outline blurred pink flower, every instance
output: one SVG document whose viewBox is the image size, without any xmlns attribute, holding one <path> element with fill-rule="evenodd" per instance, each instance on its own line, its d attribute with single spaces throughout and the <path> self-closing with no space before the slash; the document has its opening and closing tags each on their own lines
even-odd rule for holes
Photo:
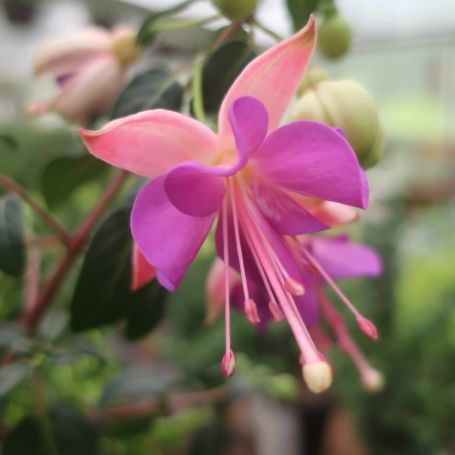
<svg viewBox="0 0 455 455">
<path fill-rule="evenodd" d="M 71 34 L 67 36 L 44 43 L 38 50 L 34 62 L 34 72 L 36 76 L 48 75 L 52 77 L 58 86 L 58 93 L 50 100 L 31 103 L 28 108 L 29 112 L 33 115 L 39 115 L 50 110 L 57 112 L 69 121 L 83 125 L 87 123 L 93 116 L 107 112 L 126 81 L 126 71 L 129 64 L 137 58 L 139 52 L 135 42 L 135 32 L 127 27 L 119 27 L 110 31 L 96 27 L 91 27 Z"/>
<path fill-rule="evenodd" d="M 273 305 L 284 315 L 300 348 L 304 379 L 313 392 L 324 391 L 331 384 L 331 370 L 324 357 L 317 349 L 297 308 L 293 297 L 303 295 L 308 284 L 284 237 L 326 229 L 330 225 L 313 216 L 307 206 L 309 201 L 322 200 L 364 208 L 368 205 L 368 187 L 365 175 L 350 145 L 338 130 L 313 122 L 301 121 L 279 127 L 279 123 L 295 93 L 313 52 L 316 39 L 314 19 L 310 18 L 309 24 L 297 34 L 275 46 L 251 62 L 243 71 L 226 94 L 220 109 L 218 135 L 203 124 L 176 112 L 159 109 L 147 111 L 112 121 L 99 131 L 81 130 L 82 139 L 93 155 L 113 165 L 152 179 L 138 194 L 132 211 L 131 226 L 135 242 L 149 264 L 155 268 L 158 281 L 170 291 L 176 290 L 218 217 L 216 240 L 219 255 L 224 261 L 226 348 L 222 363 L 222 372 L 229 377 L 235 370 L 235 355 L 231 348 L 230 327 L 230 266 L 240 272 L 246 316 L 251 323 L 260 323 L 257 306 L 249 292 L 249 283 L 261 281 L 274 297 Z M 213 290 L 219 299 L 219 285 Z"/>
</svg>

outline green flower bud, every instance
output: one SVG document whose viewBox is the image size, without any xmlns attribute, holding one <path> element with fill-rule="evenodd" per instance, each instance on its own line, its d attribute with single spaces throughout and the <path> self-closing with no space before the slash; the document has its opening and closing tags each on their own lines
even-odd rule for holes
<svg viewBox="0 0 455 455">
<path fill-rule="evenodd" d="M 373 100 L 366 89 L 358 83 L 350 80 L 334 81 L 326 80 L 311 86 L 299 99 L 291 113 L 292 120 L 314 120 L 332 126 L 342 128 L 347 139 L 353 148 L 361 164 L 365 168 L 370 167 L 376 163 L 383 153 L 383 131 L 378 116 L 377 110 Z"/>
<path fill-rule="evenodd" d="M 312 68 L 308 70 L 297 91 L 298 95 L 301 95 L 319 83 L 330 78 L 330 75 L 326 71 L 319 68 Z"/>
<path fill-rule="evenodd" d="M 351 30 L 349 24 L 342 17 L 337 14 L 325 16 L 321 24 L 318 28 L 318 48 L 322 55 L 330 59 L 336 59 L 345 55 L 349 49 L 351 44 Z"/>
<path fill-rule="evenodd" d="M 258 0 L 212 0 L 212 2 L 217 9 L 227 18 L 234 22 L 241 22 L 249 18 L 254 12 L 258 4 Z"/>
</svg>

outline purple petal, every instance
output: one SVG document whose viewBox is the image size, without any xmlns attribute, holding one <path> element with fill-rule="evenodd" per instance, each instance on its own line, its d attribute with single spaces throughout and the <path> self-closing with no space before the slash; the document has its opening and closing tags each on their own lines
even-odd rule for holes
<svg viewBox="0 0 455 455">
<path fill-rule="evenodd" d="M 266 109 L 262 103 L 256 98 L 249 96 L 243 96 L 233 102 L 229 110 L 229 119 L 239 153 L 242 151 L 252 153 L 259 146 L 266 136 L 268 127 L 268 114 Z"/>
<path fill-rule="evenodd" d="M 285 235 L 295 235 L 319 231 L 326 229 L 330 227 L 318 220 L 287 194 L 274 185 L 268 184 L 266 180 L 255 178 L 251 183 L 249 188 L 252 200 L 266 218 L 276 230 Z"/>
<path fill-rule="evenodd" d="M 302 121 L 292 123 L 279 128 L 267 137 L 254 155 L 258 170 L 275 184 L 304 195 L 364 208 L 368 202 L 368 194 L 365 190 L 367 184 L 365 175 L 359 164 L 356 156 L 348 142 L 337 132 L 331 128 L 316 122 Z"/>
<path fill-rule="evenodd" d="M 328 274 L 335 280 L 365 276 L 379 276 L 382 272 L 382 265 L 381 260 L 377 253 L 371 248 L 365 245 L 351 242 L 346 236 L 330 237 L 324 237 L 312 238 L 309 242 L 312 254 Z"/>
<path fill-rule="evenodd" d="M 195 162 L 187 162 L 175 167 L 166 175 L 165 189 L 170 201 L 183 213 L 193 216 L 206 216 L 218 210 L 224 197 L 226 189 L 223 177 L 232 176 L 246 165 L 249 156 L 261 143 L 267 133 L 267 113 L 263 105 L 253 97 L 243 97 L 236 100 L 232 105 L 229 114 L 237 148 L 236 161 L 232 164 L 222 164 L 215 166 L 209 166 Z"/>
<path fill-rule="evenodd" d="M 164 176 L 156 179 L 144 186 L 136 198 L 131 217 L 131 227 L 134 239 L 148 262 L 157 269 L 157 279 L 167 290 L 174 291 L 178 287 L 186 271 L 202 245 L 213 223 L 215 215 L 203 217 L 194 217 L 184 214 L 177 210 L 169 200 L 164 189 Z"/>
<path fill-rule="evenodd" d="M 217 211 L 220 207 L 226 192 L 224 179 L 209 173 L 205 170 L 200 169 L 200 165 L 194 163 L 178 166 L 172 170 L 166 175 L 164 185 L 168 198 L 177 209 L 186 214 L 198 217 L 205 217 Z"/>
</svg>

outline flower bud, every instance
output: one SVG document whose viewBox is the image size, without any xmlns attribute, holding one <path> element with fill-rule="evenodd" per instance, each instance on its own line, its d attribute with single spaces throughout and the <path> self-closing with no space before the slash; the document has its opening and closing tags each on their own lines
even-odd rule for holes
<svg viewBox="0 0 455 455">
<path fill-rule="evenodd" d="M 133 62 L 138 58 L 140 53 L 140 49 L 137 44 L 136 39 L 136 35 L 134 31 L 126 27 L 119 27 L 113 31 L 112 41 L 111 48 L 114 55 L 115 55 L 122 66 L 127 66 Z"/>
<path fill-rule="evenodd" d="M 374 102 L 366 89 L 357 82 L 349 80 L 336 81 L 322 80 L 323 82 L 307 83 L 308 87 L 296 104 L 291 114 L 292 120 L 314 120 L 332 126 L 342 128 L 346 138 L 350 143 L 358 157 L 360 164 L 365 168 L 370 167 L 376 163 L 382 154 L 383 150 L 383 132 Z"/>
<path fill-rule="evenodd" d="M 318 48 L 322 55 L 329 59 L 336 59 L 345 55 L 351 46 L 351 30 L 349 25 L 343 17 L 342 17 L 337 13 L 326 15 L 324 18 L 318 29 Z"/>
<path fill-rule="evenodd" d="M 212 2 L 217 9 L 227 18 L 235 22 L 241 22 L 249 18 L 254 12 L 258 4 L 258 0 L 212 0 Z"/>
</svg>

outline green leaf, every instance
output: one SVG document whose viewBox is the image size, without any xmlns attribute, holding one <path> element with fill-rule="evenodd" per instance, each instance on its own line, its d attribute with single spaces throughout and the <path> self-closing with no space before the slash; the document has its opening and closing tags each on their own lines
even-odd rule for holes
<svg viewBox="0 0 455 455">
<path fill-rule="evenodd" d="M 25 364 L 15 363 L 0 368 L 0 397 L 4 396 L 26 378 L 30 372 L 29 368 Z"/>
<path fill-rule="evenodd" d="M 19 200 L 16 196 L 7 196 L 0 199 L 0 270 L 12 276 L 19 276 L 22 272 L 25 262 L 25 249 L 23 231 L 23 226 L 24 222 L 23 217 L 22 207 Z"/>
<path fill-rule="evenodd" d="M 65 202 L 70 195 L 78 188 L 86 183 L 97 179 L 109 169 L 102 161 L 98 160 L 87 153 L 83 155 L 75 157 L 59 157 L 49 163 L 44 170 L 42 177 L 42 191 L 48 207 L 53 208 Z"/>
<path fill-rule="evenodd" d="M 255 57 L 255 53 L 245 41 L 238 40 L 229 42 L 215 50 L 207 59 L 202 70 L 202 92 L 204 103 L 204 109 L 206 113 L 215 113 L 217 112 L 226 93 L 233 82 L 247 64 Z"/>
<path fill-rule="evenodd" d="M 100 226 L 92 239 L 82 265 L 70 308 L 71 315 L 70 320 L 70 325 L 73 331 L 80 331 L 111 323 L 126 316 L 128 312 L 127 304 L 124 300 L 124 288 L 128 289 L 129 283 L 129 277 L 125 277 L 124 270 L 130 259 L 131 243 L 131 236 L 129 226 L 129 209 L 122 208 L 109 215 Z"/>
<path fill-rule="evenodd" d="M 132 402 L 138 402 L 155 399 L 162 397 L 175 381 L 175 374 L 167 371 L 156 368 L 144 367 L 136 367 L 125 370 L 111 379 L 106 385 L 100 400 L 100 407 L 105 408 Z"/>
<path fill-rule="evenodd" d="M 318 0 L 286 0 L 287 8 L 292 20 L 293 26 L 294 31 L 298 31 L 308 22 L 310 15 L 316 11 L 318 7 Z"/>
<path fill-rule="evenodd" d="M 8 435 L 5 441 L 3 451 L 3 455 L 23 455 L 27 454 L 40 455 L 98 455 L 98 434 L 92 424 L 77 410 L 69 406 L 59 405 L 52 408 L 44 419 L 30 415 L 25 417 Z"/>
<path fill-rule="evenodd" d="M 0 150 L 5 149 L 8 151 L 13 152 L 17 152 L 19 149 L 19 144 L 17 140 L 14 136 L 5 133 L 1 133 L 0 136 L 0 144 L 2 143 L 7 146 L 6 147 L 2 147 Z"/>
<path fill-rule="evenodd" d="M 130 293 L 127 305 L 131 308 L 131 312 L 126 322 L 125 331 L 126 338 L 130 340 L 135 340 L 143 337 L 153 330 L 162 319 L 164 315 L 168 292 L 155 280 L 136 291 Z"/>
<path fill-rule="evenodd" d="M 133 78 L 118 97 L 114 105 L 111 115 L 112 119 L 122 117 L 149 109 L 163 108 L 172 110 L 179 111 L 183 100 L 183 89 L 179 83 L 174 80 L 169 72 L 163 69 L 151 69 Z"/>
</svg>

